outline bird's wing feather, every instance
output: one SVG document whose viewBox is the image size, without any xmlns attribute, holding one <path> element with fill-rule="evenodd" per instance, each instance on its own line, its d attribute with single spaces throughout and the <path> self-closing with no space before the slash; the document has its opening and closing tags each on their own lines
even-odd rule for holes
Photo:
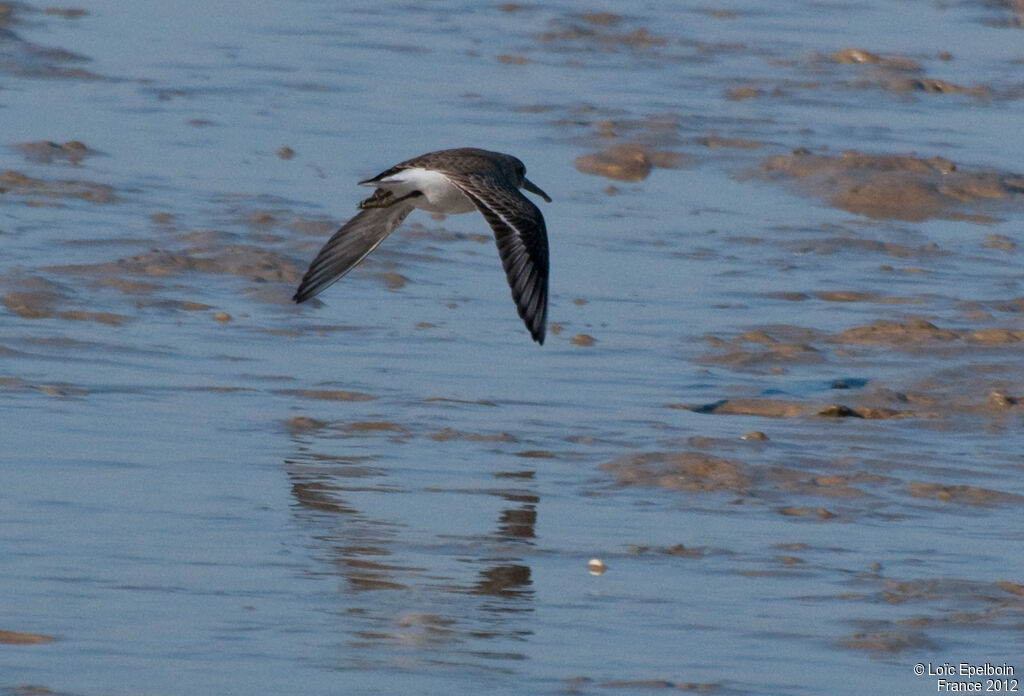
<svg viewBox="0 0 1024 696">
<path fill-rule="evenodd" d="M 414 207 L 409 204 L 397 203 L 388 207 L 376 207 L 363 209 L 336 232 L 320 250 L 304 276 L 293 298 L 295 302 L 301 303 L 313 297 L 341 278 L 379 245 L 384 238 L 397 228 Z"/>
<path fill-rule="evenodd" d="M 549 265 L 546 225 L 540 210 L 516 189 L 491 177 L 461 172 L 444 172 L 456 186 L 469 197 L 493 230 L 500 255 L 518 312 L 536 342 L 543 344 L 546 326 Z"/>
</svg>

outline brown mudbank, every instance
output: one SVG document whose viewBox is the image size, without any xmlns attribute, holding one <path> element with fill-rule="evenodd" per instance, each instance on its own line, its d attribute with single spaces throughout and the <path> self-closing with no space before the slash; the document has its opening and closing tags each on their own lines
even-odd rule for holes
<svg viewBox="0 0 1024 696">
<path fill-rule="evenodd" d="M 858 621 L 862 628 L 858 633 L 839 642 L 841 647 L 879 653 L 909 650 L 933 650 L 937 649 L 922 629 L 937 628 L 947 637 L 952 628 L 969 626 L 973 629 L 1005 627 L 1010 620 L 1010 625 L 1016 625 L 1020 611 L 1019 595 L 1014 591 L 1021 586 L 1010 582 L 989 582 L 950 577 L 928 577 L 901 579 L 873 574 L 860 576 L 857 581 L 860 586 L 873 584 L 873 590 L 864 598 L 875 604 L 904 605 L 903 618 L 891 620 L 873 618 Z M 907 612 L 925 606 L 925 612 L 907 616 Z"/>
<path fill-rule="evenodd" d="M 389 421 L 358 421 L 345 424 L 344 429 L 350 432 L 388 432 L 402 434 L 408 434 L 407 429 L 400 424 Z"/>
<path fill-rule="evenodd" d="M 709 337 L 710 351 L 698 359 L 701 364 L 722 365 L 733 369 L 776 374 L 782 369 L 799 369 L 799 364 L 782 362 L 787 355 L 773 350 L 776 345 L 784 345 L 780 339 L 812 340 L 806 349 L 822 363 L 838 366 L 871 359 L 890 350 L 903 354 L 889 359 L 942 358 L 931 374 L 917 375 L 911 384 L 874 383 L 867 390 L 865 380 L 834 379 L 831 392 L 807 399 L 770 397 L 746 398 L 740 396 L 696 404 L 670 403 L 665 406 L 710 415 L 752 416 L 766 418 L 816 418 L 849 421 L 861 419 L 955 419 L 965 416 L 984 416 L 992 427 L 1007 427 L 1009 418 L 1024 412 L 1024 401 L 1014 366 L 1002 364 L 1008 357 L 1014 360 L 1024 339 L 1024 329 L 1001 327 L 944 327 L 920 317 L 901 321 L 881 321 L 853 327 L 828 335 L 797 327 L 780 326 L 748 331 L 730 340 Z M 1014 299 L 997 303 L 1001 311 L 1019 314 L 1022 303 Z M 952 420 L 948 428 L 962 421 Z"/>
<path fill-rule="evenodd" d="M 518 65 L 526 65 L 529 59 L 524 56 L 513 55 L 509 54 L 499 54 L 497 57 L 498 62 L 505 64 Z"/>
<path fill-rule="evenodd" d="M 615 474 L 618 486 L 637 486 L 680 490 L 692 493 L 728 493 L 736 497 L 734 502 L 775 500 L 779 502 L 778 514 L 827 521 L 837 517 L 838 513 L 819 505 L 787 504 L 795 497 L 802 504 L 810 497 L 828 500 L 851 500 L 871 495 L 880 490 L 899 490 L 899 479 L 863 471 L 851 471 L 844 462 L 793 462 L 798 468 L 750 463 L 717 457 L 707 452 L 689 451 L 648 452 L 623 455 L 602 465 L 602 470 Z"/>
<path fill-rule="evenodd" d="M 613 28 L 619 26 L 619 17 L 610 13 L 594 13 L 579 16 L 583 24 L 563 22 L 563 27 L 557 30 L 545 32 L 535 35 L 538 40 L 544 42 L 568 42 L 589 43 L 607 50 L 613 50 L 621 48 L 634 49 L 642 49 L 663 46 L 669 42 L 666 38 L 653 35 L 644 28 L 638 28 L 632 31 L 614 31 Z"/>
<path fill-rule="evenodd" d="M 654 553 L 674 556 L 682 558 L 702 558 L 708 555 L 709 551 L 708 547 L 704 546 L 686 546 L 680 542 L 669 547 L 638 545 L 628 547 L 628 552 L 633 555 L 638 555 L 650 553 Z"/>
<path fill-rule="evenodd" d="M 13 195 L 23 197 L 41 197 L 53 199 L 68 198 L 77 198 L 96 203 L 111 203 L 118 200 L 112 186 L 84 180 L 71 180 L 51 181 L 30 177 L 18 171 L 6 170 L 0 174 L 0 195 Z"/>
<path fill-rule="evenodd" d="M 55 15 L 67 19 L 76 19 L 88 15 L 88 12 L 84 9 L 78 8 L 48 7 L 43 10 L 43 12 L 48 15 Z"/>
<path fill-rule="evenodd" d="M 873 406 L 833 404 L 815 404 L 767 398 L 741 399 L 724 400 L 696 406 L 687 406 L 669 403 L 668 407 L 690 410 L 699 413 L 718 415 L 735 415 L 774 418 L 793 418 L 811 415 L 822 418 L 852 418 L 875 419 L 905 418 L 918 416 L 914 411 Z"/>
<path fill-rule="evenodd" d="M 785 400 L 763 398 L 765 399 L 731 399 L 698 406 L 690 408 L 696 412 L 719 415 L 744 415 L 775 418 L 790 418 L 802 416 L 811 411 L 813 407 L 808 405 Z"/>
<path fill-rule="evenodd" d="M 834 519 L 836 515 L 824 508 L 811 508 L 791 506 L 786 506 L 778 509 L 778 512 L 783 515 L 793 517 L 814 517 L 823 521 Z"/>
<path fill-rule="evenodd" d="M 55 318 L 73 321 L 90 321 L 111 325 L 120 325 L 130 321 L 130 317 L 118 314 L 67 309 L 61 309 L 70 300 L 70 296 L 61 285 L 40 277 L 30 277 L 14 281 L 9 281 L 9 285 L 13 286 L 13 291 L 3 295 L 0 300 L 7 310 L 25 319 L 46 319 Z"/>
<path fill-rule="evenodd" d="M 487 434 L 457 431 L 447 427 L 440 430 L 428 434 L 427 437 L 438 442 L 444 442 L 454 440 L 463 440 L 485 442 L 517 442 L 516 438 L 511 434 L 504 432 L 499 432 Z"/>
<path fill-rule="evenodd" d="M 280 393 L 311 399 L 319 400 L 340 401 L 367 401 L 376 399 L 377 397 L 364 393 L 344 390 L 325 390 L 303 389 L 292 389 L 290 390 L 282 390 Z"/>
<path fill-rule="evenodd" d="M 958 210 L 965 208 L 977 208 L 992 200 L 1009 201 L 1019 206 L 1024 204 L 1024 185 L 1019 175 L 993 171 L 963 171 L 952 162 L 942 158 L 921 158 L 910 155 L 874 155 L 851 151 L 836 156 L 811 154 L 804 151 L 798 151 L 788 155 L 770 157 L 762 162 L 762 171 L 770 177 L 784 177 L 798 181 L 803 189 L 812 194 L 823 196 L 832 206 L 871 218 L 916 221 L 939 217 L 955 217 Z"/>
<path fill-rule="evenodd" d="M 68 141 L 62 144 L 49 141 L 35 141 L 16 144 L 15 149 L 21 151 L 27 160 L 44 163 L 51 163 L 55 160 L 77 165 L 87 157 L 98 154 L 79 141 Z"/>
<path fill-rule="evenodd" d="M 291 432 L 307 432 L 319 430 L 326 426 L 325 422 L 313 418 L 301 416 L 295 416 L 285 420 L 285 425 Z"/>
<path fill-rule="evenodd" d="M 999 234 L 990 234 L 985 236 L 984 247 L 995 249 L 1009 253 L 1013 253 L 1017 247 L 1017 243 L 1009 237 Z"/>
<path fill-rule="evenodd" d="M 576 169 L 582 173 L 605 177 L 616 180 L 633 182 L 645 179 L 654 167 L 669 168 L 678 168 L 682 163 L 682 155 L 665 151 L 657 151 L 640 144 L 627 144 L 613 146 L 603 151 L 577 157 L 575 163 Z"/>
<path fill-rule="evenodd" d="M 1001 327 L 954 329 L 941 327 L 923 318 L 911 318 L 904 321 L 881 320 L 867 325 L 851 327 L 829 336 L 811 330 L 788 326 L 772 327 L 772 335 L 762 330 L 748 331 L 728 341 L 715 337 L 705 339 L 713 351 L 699 358 L 701 363 L 719 364 L 737 368 L 747 368 L 787 362 L 813 364 L 830 359 L 826 344 L 883 346 L 915 351 L 926 348 L 952 345 L 960 347 L 971 346 L 1008 346 L 1024 342 L 1024 330 Z M 994 307 L 1002 311 L 1020 313 L 1020 300 L 996 302 Z M 825 344 L 819 347 L 803 342 L 784 342 L 787 337 L 821 342 Z M 837 297 L 826 294 L 822 299 L 833 302 Z M 882 298 L 880 302 L 887 303 L 896 298 Z M 742 400 L 729 400 L 734 406 Z"/>
<path fill-rule="evenodd" d="M 905 322 L 882 321 L 866 326 L 854 327 L 844 330 L 831 339 L 834 343 L 880 345 L 908 349 L 931 343 L 961 342 L 988 345 L 1008 345 L 1024 341 L 1024 331 L 996 327 L 974 330 L 963 330 L 943 329 L 924 319 L 912 319 Z"/>
<path fill-rule="evenodd" d="M 716 135 L 705 136 L 697 139 L 699 144 L 709 148 L 726 148 L 749 149 L 758 149 L 764 146 L 764 142 L 742 138 L 733 138 L 721 137 Z"/>
<path fill-rule="evenodd" d="M 737 101 L 759 97 L 763 95 L 763 91 L 755 87 L 749 86 L 743 86 L 726 90 L 725 95 L 726 99 L 733 101 Z"/>
<path fill-rule="evenodd" d="M 724 350 L 704 355 L 699 362 L 725 365 L 736 368 L 743 368 L 777 364 L 812 364 L 822 362 L 824 358 L 820 351 L 807 343 L 795 341 L 791 342 L 780 340 L 761 331 L 749 331 L 726 343 L 718 339 L 709 339 L 710 345 Z"/>
<path fill-rule="evenodd" d="M 1019 504 L 1024 503 L 1024 496 L 967 485 L 946 485 L 914 481 L 910 481 L 907 485 L 909 494 L 914 497 L 935 499 L 939 501 L 978 506 L 986 506 L 996 504 Z"/>
<path fill-rule="evenodd" d="M 51 304 L 47 298 L 24 293 L 11 293 L 3 296 L 2 301 L 5 307 L 14 314 L 27 319 L 39 319 L 53 316 Z"/>
<path fill-rule="evenodd" d="M 859 587 L 872 589 L 868 594 L 839 596 L 844 599 L 865 599 L 873 604 L 902 605 L 906 608 L 900 612 L 905 618 L 890 620 L 873 618 L 857 621 L 862 630 L 838 642 L 841 647 L 878 653 L 911 650 L 936 650 L 925 631 L 936 628 L 947 639 L 953 629 L 968 627 L 972 630 L 987 629 L 1001 629 L 1019 623 L 1021 586 L 1003 581 L 991 582 L 945 577 L 931 577 L 900 579 L 880 576 L 876 571 L 868 575 L 861 575 L 856 582 Z"/>
<path fill-rule="evenodd" d="M 32 633 L 17 632 L 8 630 L 0 630 L 0 644 L 17 645 L 42 644 L 52 642 L 54 639 L 50 636 Z"/>
<path fill-rule="evenodd" d="M 991 89 L 985 86 L 963 86 L 932 78 L 922 77 L 915 77 L 888 81 L 883 84 L 884 88 L 893 91 L 920 91 L 931 94 L 960 94 L 982 98 L 991 96 Z"/>
<path fill-rule="evenodd" d="M 376 274 L 376 277 L 384 281 L 387 289 L 392 291 L 399 290 L 405 287 L 409 280 L 407 277 L 399 273 L 393 272 L 382 272 Z"/>
<path fill-rule="evenodd" d="M 623 19 L 621 15 L 616 14 L 609 12 L 592 12 L 578 15 L 579 18 L 586 23 L 597 26 L 617 26 Z"/>
<path fill-rule="evenodd" d="M 849 64 L 871 65 L 891 70 L 910 71 L 921 71 L 921 66 L 911 59 L 889 56 L 884 57 L 864 50 L 853 48 L 847 48 L 830 55 L 829 59 L 836 63 Z"/>
<path fill-rule="evenodd" d="M 67 273 L 91 273 L 99 275 L 117 275 L 129 273 L 151 276 L 164 276 L 189 271 L 196 271 L 204 273 L 236 275 L 257 281 L 269 281 L 295 283 L 301 276 L 300 266 L 279 253 L 259 247 L 246 245 L 230 245 L 220 248 L 213 246 L 196 248 L 181 252 L 157 249 L 146 253 L 106 263 L 49 267 L 43 270 Z"/>
<path fill-rule="evenodd" d="M 868 81 L 854 81 L 853 86 L 873 86 L 892 92 L 907 92 L 918 91 L 930 94 L 958 94 L 981 98 L 989 98 L 992 94 L 992 89 L 986 86 L 967 86 L 955 84 L 939 79 L 915 75 L 923 70 L 922 66 L 911 59 L 891 56 L 881 56 L 864 50 L 851 48 L 839 51 L 829 56 L 830 60 L 839 63 L 865 66 L 864 70 L 870 70 Z"/>
<path fill-rule="evenodd" d="M 894 653 L 912 650 L 935 650 L 936 646 L 921 632 L 908 629 L 896 629 L 859 632 L 837 643 L 842 647 L 876 653 Z"/>
<path fill-rule="evenodd" d="M 942 329 L 923 319 L 914 319 L 906 322 L 880 321 L 868 326 L 852 327 L 841 332 L 832 339 L 836 343 L 884 345 L 907 345 L 913 343 L 955 340 L 959 338 L 958 332 Z"/>
<path fill-rule="evenodd" d="M 744 463 L 714 457 L 698 452 L 654 452 L 622 456 L 603 465 L 602 469 L 616 474 L 620 485 L 656 486 L 694 491 L 719 491 L 748 492 L 754 483 Z"/>
</svg>

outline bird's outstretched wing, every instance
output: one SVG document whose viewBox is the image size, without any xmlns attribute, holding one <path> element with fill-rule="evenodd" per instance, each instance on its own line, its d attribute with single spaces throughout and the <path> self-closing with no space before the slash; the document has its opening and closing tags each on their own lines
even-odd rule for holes
<svg viewBox="0 0 1024 696">
<path fill-rule="evenodd" d="M 301 303 L 315 296 L 342 277 L 378 246 L 384 238 L 394 231 L 414 208 L 411 204 L 401 202 L 385 207 L 374 207 L 364 208 L 336 232 L 320 250 L 304 276 L 293 298 L 295 302 Z"/>
<path fill-rule="evenodd" d="M 451 181 L 470 199 L 492 228 L 500 255 L 518 312 L 536 342 L 543 344 L 546 328 L 549 263 L 546 227 L 541 211 L 518 190 L 490 176 L 461 171 L 444 171 Z"/>
</svg>

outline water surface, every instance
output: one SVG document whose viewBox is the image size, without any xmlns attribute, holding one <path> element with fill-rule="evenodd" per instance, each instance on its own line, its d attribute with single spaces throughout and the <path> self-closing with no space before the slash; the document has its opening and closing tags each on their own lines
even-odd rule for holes
<svg viewBox="0 0 1024 696">
<path fill-rule="evenodd" d="M 0 405 L 3 623 L 26 644 L 0 644 L 0 690 L 6 693 L 118 694 L 253 693 L 641 693 L 670 688 L 714 693 L 929 693 L 936 677 L 913 675 L 914 663 L 1012 663 L 1020 657 L 1022 449 L 1020 199 L 1020 17 L 995 3 L 635 3 L 626 10 L 575 1 L 546 4 L 179 3 L 162 6 L 94 0 L 62 14 L 19 5 L 0 28 L 0 106 L 5 151 L 0 180 Z M 314 302 L 296 307 L 289 298 L 310 259 L 366 193 L 354 183 L 422 151 L 472 145 L 516 154 L 545 191 L 552 264 L 549 340 L 536 347 L 517 318 L 488 229 L 480 216 L 413 216 L 361 266 Z M 584 173 L 578 159 L 625 145 L 642 173 L 625 179 Z M 595 556 L 608 566 L 600 577 L 586 571 Z"/>
</svg>

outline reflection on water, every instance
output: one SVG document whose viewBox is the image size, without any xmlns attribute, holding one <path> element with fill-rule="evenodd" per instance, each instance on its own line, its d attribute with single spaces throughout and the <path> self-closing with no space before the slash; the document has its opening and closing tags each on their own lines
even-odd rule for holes
<svg viewBox="0 0 1024 696">
<path fill-rule="evenodd" d="M 1019 17 L 1000 3 L 864 3 L 854 6 L 635 7 L 620 15 L 575 0 L 549 5 L 455 3 L 357 7 L 333 3 L 136 5 L 90 0 L 79 10 L 0 4 L 0 102 L 7 158 L 0 170 L 0 435 L 2 439 L 0 693 L 253 693 L 645 693 L 656 687 L 721 694 L 919 691 L 935 684 L 912 673 L 915 662 L 1014 662 L 1022 623 L 1021 504 L 1024 306 L 1017 228 L 1024 196 L 1019 160 Z M 472 145 L 516 154 L 554 199 L 545 209 L 552 253 L 551 332 L 542 349 L 522 334 L 486 223 L 471 217 L 411 219 L 319 302 L 290 302 L 303 268 L 363 196 L 355 182 L 417 152 Z"/>
<path fill-rule="evenodd" d="M 533 633 L 528 620 L 534 597 L 528 556 L 536 531 L 538 497 L 532 469 L 494 473 L 501 488 L 448 491 L 426 488 L 423 493 L 494 496 L 501 502 L 494 533 L 463 545 L 456 562 L 473 567 L 471 577 L 440 576 L 429 559 L 419 565 L 402 560 L 412 555 L 433 553 L 431 549 L 412 549 L 403 540 L 405 523 L 372 516 L 395 507 L 379 497 L 408 495 L 412 492 L 390 484 L 387 466 L 373 466 L 363 459 L 314 452 L 305 436 L 292 436 L 297 455 L 284 463 L 292 481 L 293 511 L 303 525 L 322 530 L 317 535 L 317 556 L 343 580 L 339 601 L 346 607 L 342 612 L 361 625 L 349 646 L 359 655 L 345 655 L 344 662 L 354 665 L 386 660 L 375 652 L 402 646 L 428 652 L 418 659 L 435 660 L 429 653 L 464 653 L 463 662 L 481 660 L 492 668 L 504 661 L 528 659 L 521 651 L 501 647 L 508 641 L 522 641 Z M 350 433 L 394 435 L 396 427 L 368 427 L 365 421 L 356 428 L 343 428 Z M 411 597 L 396 603 L 379 600 L 379 591 L 400 592 Z M 438 599 L 437 594 L 487 598 L 479 602 Z M 495 641 L 499 646 L 488 649 L 479 641 Z M 450 440 L 453 431 L 449 430 L 435 441 Z M 355 498 L 371 501 L 361 507 L 351 502 Z M 485 545 L 488 551 L 481 554 L 478 545 Z M 453 538 L 450 543 L 457 548 L 461 543 Z M 430 536 L 429 528 L 416 531 Z"/>
</svg>

